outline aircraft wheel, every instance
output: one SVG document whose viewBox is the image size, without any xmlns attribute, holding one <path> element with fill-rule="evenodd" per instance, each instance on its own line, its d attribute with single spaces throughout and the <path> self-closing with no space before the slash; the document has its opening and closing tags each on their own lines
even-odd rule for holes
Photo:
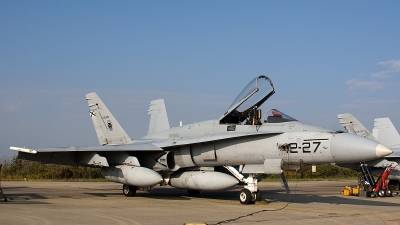
<svg viewBox="0 0 400 225">
<path fill-rule="evenodd" d="M 136 193 L 137 188 L 134 186 L 123 184 L 123 194 L 127 197 L 133 197 Z"/>
<path fill-rule="evenodd" d="M 199 190 L 189 190 L 188 188 L 187 192 L 188 190 L 188 195 L 191 196 L 197 196 L 201 193 L 200 192 Z"/>
<path fill-rule="evenodd" d="M 385 195 L 385 190 L 384 189 L 380 189 L 378 192 L 378 196 L 380 197 L 384 197 Z"/>
<path fill-rule="evenodd" d="M 387 192 L 385 193 L 386 197 L 391 197 L 393 192 L 391 192 L 393 191 L 389 189 L 385 191 Z"/>
<path fill-rule="evenodd" d="M 255 194 L 255 201 L 262 201 L 262 194 L 258 189 L 257 192 Z"/>
<path fill-rule="evenodd" d="M 388 183 L 388 188 L 392 190 L 398 190 L 399 186 L 399 181 L 395 180 L 390 180 Z"/>
<path fill-rule="evenodd" d="M 241 204 L 250 204 L 252 201 L 252 195 L 250 191 L 251 190 L 246 189 L 242 189 L 240 193 L 239 198 Z"/>
</svg>

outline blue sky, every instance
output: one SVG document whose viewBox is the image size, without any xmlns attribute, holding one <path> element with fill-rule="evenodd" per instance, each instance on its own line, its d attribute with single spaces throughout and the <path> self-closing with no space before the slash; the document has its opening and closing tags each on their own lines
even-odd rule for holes
<svg viewBox="0 0 400 225">
<path fill-rule="evenodd" d="M 374 118 L 387 117 L 400 129 L 400 101 L 399 97 L 400 75 L 400 30 L 398 26 L 400 19 L 400 2 L 396 1 L 41 1 L 0 1 L 0 123 L 0 155 L 11 156 L 15 153 L 8 150 L 9 146 L 26 146 L 31 148 L 94 145 L 98 143 L 88 112 L 84 94 L 96 91 L 120 123 L 132 138 L 139 138 L 147 134 L 148 124 L 147 112 L 149 101 L 164 97 L 171 126 L 178 126 L 180 120 L 186 123 L 219 118 L 249 81 L 260 74 L 268 75 L 276 85 L 277 93 L 263 105 L 265 109 L 277 108 L 300 121 L 333 129 L 341 129 L 337 119 L 337 113 L 353 113 L 368 129 L 372 129 Z"/>
</svg>

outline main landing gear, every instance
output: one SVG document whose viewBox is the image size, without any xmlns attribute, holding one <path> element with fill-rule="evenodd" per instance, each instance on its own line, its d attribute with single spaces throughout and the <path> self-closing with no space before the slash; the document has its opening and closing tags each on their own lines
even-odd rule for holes
<svg viewBox="0 0 400 225">
<path fill-rule="evenodd" d="M 239 200 L 241 204 L 250 204 L 255 202 L 256 201 L 261 201 L 262 199 L 262 195 L 260 191 L 258 190 L 257 186 L 258 180 L 256 174 L 251 174 L 246 178 L 241 174 L 234 167 L 228 166 L 223 166 L 227 169 L 240 181 L 245 183 L 246 185 L 240 192 L 239 196 Z"/>
<path fill-rule="evenodd" d="M 137 188 L 137 187 L 131 185 L 123 184 L 123 194 L 128 197 L 131 197 L 135 196 Z"/>
</svg>

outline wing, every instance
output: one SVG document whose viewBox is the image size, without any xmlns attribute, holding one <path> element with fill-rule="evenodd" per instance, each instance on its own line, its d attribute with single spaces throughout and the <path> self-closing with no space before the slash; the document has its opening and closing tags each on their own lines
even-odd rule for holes
<svg viewBox="0 0 400 225">
<path fill-rule="evenodd" d="M 121 145 L 88 146 L 86 147 L 58 147 L 54 148 L 32 149 L 16 147 L 10 147 L 11 150 L 18 151 L 18 158 L 28 160 L 37 161 L 43 163 L 47 163 L 67 165 L 94 166 L 99 167 L 107 167 L 111 164 L 117 164 L 140 165 L 138 160 L 135 156 L 131 156 L 130 152 L 140 153 L 138 154 L 146 153 L 150 155 L 154 155 L 162 153 L 163 149 L 147 141 L 137 142 L 131 144 Z"/>
<path fill-rule="evenodd" d="M 15 151 L 33 154 L 41 153 L 46 152 L 102 152 L 111 151 L 115 152 L 120 151 L 147 151 L 145 152 L 152 151 L 163 151 L 163 149 L 156 146 L 150 143 L 146 142 L 136 142 L 136 143 L 124 145 L 112 145 L 94 146 L 72 147 L 56 147 L 52 148 L 34 149 L 23 148 L 17 147 L 12 147 L 11 145 L 10 149 Z"/>
</svg>

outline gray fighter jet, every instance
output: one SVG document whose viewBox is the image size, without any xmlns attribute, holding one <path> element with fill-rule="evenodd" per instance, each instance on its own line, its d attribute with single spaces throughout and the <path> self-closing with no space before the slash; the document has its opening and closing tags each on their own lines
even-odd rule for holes
<svg viewBox="0 0 400 225">
<path fill-rule="evenodd" d="M 371 169 L 372 174 L 377 176 L 383 172 L 388 165 L 397 166 L 400 162 L 400 136 L 393 124 L 389 118 L 378 118 L 374 120 L 374 126 L 372 135 L 350 112 L 345 114 L 339 114 L 338 117 L 341 125 L 345 128 L 347 132 L 355 134 L 377 141 L 393 150 L 393 153 L 383 158 L 365 162 Z M 400 169 L 398 165 L 391 173 L 388 178 L 389 180 L 389 186 L 391 190 L 400 190 Z M 341 166 L 356 169 L 360 171 L 359 164 L 338 164 Z"/>
<path fill-rule="evenodd" d="M 149 190 L 156 185 L 167 185 L 188 190 L 189 195 L 195 195 L 204 190 L 224 190 L 240 183 L 245 185 L 238 196 L 241 204 L 247 204 L 261 199 L 261 192 L 257 189 L 258 174 L 280 174 L 287 191 L 288 189 L 282 170 L 298 170 L 303 164 L 349 163 L 378 159 L 393 152 L 375 141 L 352 134 L 335 131 L 302 123 L 276 109 L 269 110 L 262 116 L 260 106 L 275 93 L 275 87 L 268 77 L 261 75 L 252 80 L 237 97 L 228 109 L 219 119 L 195 123 L 173 128 L 170 128 L 163 99 L 152 101 L 148 112 L 150 119 L 148 135 L 139 140 L 132 141 L 95 92 L 86 95 L 90 110 L 90 114 L 101 146 L 33 149 L 10 147 L 10 149 L 18 151 L 18 158 L 48 163 L 100 167 L 102 174 L 109 180 L 123 184 L 123 195 L 134 196 L 137 190 Z"/>
</svg>

